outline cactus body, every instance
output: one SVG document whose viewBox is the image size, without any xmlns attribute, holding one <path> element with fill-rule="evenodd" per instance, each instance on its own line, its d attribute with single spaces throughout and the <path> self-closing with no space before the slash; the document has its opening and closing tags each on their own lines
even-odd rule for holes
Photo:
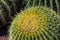
<svg viewBox="0 0 60 40">
<path fill-rule="evenodd" d="M 27 8 L 19 13 L 15 18 L 12 23 L 10 27 L 9 33 L 10 31 L 9 37 L 10 35 L 10 40 L 56 40 L 54 39 L 59 40 L 58 33 L 58 28 L 60 24 L 59 19 L 60 21 L 59 17 L 60 19 L 59 15 L 57 15 L 55 11 L 52 10 L 45 7 L 39 6 L 34 6 L 36 7 L 31 7 Z"/>
</svg>

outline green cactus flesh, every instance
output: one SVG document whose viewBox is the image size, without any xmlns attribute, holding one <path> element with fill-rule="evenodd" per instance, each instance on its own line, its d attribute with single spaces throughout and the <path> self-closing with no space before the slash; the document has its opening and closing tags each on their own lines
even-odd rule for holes
<svg viewBox="0 0 60 40">
<path fill-rule="evenodd" d="M 60 18 L 59 15 L 57 15 L 55 11 L 52 10 L 45 7 L 39 6 L 41 7 L 37 6 L 35 7 L 33 7 L 27 8 L 19 13 L 15 18 L 12 23 L 10 27 L 10 31 L 9 29 L 10 35 L 10 40 L 55 40 L 53 39 L 59 40 L 59 38 L 58 35 L 59 37 L 58 32 L 58 28 L 60 24 L 59 19 Z"/>
</svg>

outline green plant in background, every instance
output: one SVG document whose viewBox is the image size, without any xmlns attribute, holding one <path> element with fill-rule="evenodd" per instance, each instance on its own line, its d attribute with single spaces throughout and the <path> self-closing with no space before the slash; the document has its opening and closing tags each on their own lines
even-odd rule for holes
<svg viewBox="0 0 60 40">
<path fill-rule="evenodd" d="M 11 19 L 10 16 L 11 18 L 11 9 L 10 9 L 8 4 L 7 4 L 6 0 L 0 0 L 0 13 L 2 20 L 2 21 L 5 25 L 7 17 L 10 18 L 10 21 Z M 6 18 L 6 19 L 5 20 L 5 18 Z"/>
<path fill-rule="evenodd" d="M 0 20 L 0 27 L 4 26 L 5 25 L 10 24 L 13 18 L 17 13 L 17 12 L 21 11 L 20 10 L 23 6 L 24 5 L 22 1 L 24 0 L 17 0 L 19 1 L 15 0 L 0 0 L 0 17 L 1 15 Z M 19 6 L 20 4 L 20 8 Z M 21 6 L 21 4 L 22 4 L 22 5 Z"/>
<path fill-rule="evenodd" d="M 10 30 L 9 30 L 9 38 L 10 38 L 10 40 L 59 40 L 60 36 L 58 32 L 58 29 L 60 25 L 60 15 L 58 15 L 55 11 L 54 12 L 52 8 L 50 9 L 47 7 L 46 3 L 44 3 L 44 5 L 41 5 L 41 3 L 40 2 L 42 2 L 40 0 L 38 1 L 38 4 L 36 3 L 37 1 L 35 0 L 32 1 L 31 0 L 28 0 L 27 4 L 24 10 L 21 10 L 21 12 L 19 12 L 19 14 L 15 17 L 15 19 L 13 20 L 12 24 L 11 23 Z M 46 2 L 45 0 L 44 2 Z M 51 7 L 52 7 L 52 4 Z M 51 2 L 52 3 L 52 1 Z M 58 9 L 59 10 L 59 9 Z M 59 12 L 59 11 L 58 12 Z"/>
</svg>

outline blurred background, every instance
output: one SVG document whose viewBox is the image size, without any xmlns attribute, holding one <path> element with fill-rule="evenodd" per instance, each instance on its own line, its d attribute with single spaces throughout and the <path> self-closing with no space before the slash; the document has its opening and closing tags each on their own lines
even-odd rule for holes
<svg viewBox="0 0 60 40">
<path fill-rule="evenodd" d="M 14 18 L 17 14 L 18 13 L 25 8 L 28 1 L 29 0 L 0 0 L 0 40 L 4 40 L 2 39 L 7 40 L 9 39 L 7 39 L 8 35 L 8 30 L 10 26 L 12 21 L 13 21 Z M 58 13 L 60 13 L 60 0 L 41 0 L 41 6 L 44 6 L 46 4 L 47 7 L 50 8 L 51 8 Z M 31 7 L 32 6 L 33 0 L 31 0 L 30 3 Z M 38 4 L 39 0 L 36 0 L 36 6 Z"/>
</svg>

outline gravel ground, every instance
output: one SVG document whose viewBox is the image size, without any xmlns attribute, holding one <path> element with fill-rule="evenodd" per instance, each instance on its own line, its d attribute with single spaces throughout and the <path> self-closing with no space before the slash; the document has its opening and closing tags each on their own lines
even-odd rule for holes
<svg viewBox="0 0 60 40">
<path fill-rule="evenodd" d="M 8 36 L 0 36 L 0 40 L 8 40 Z"/>
</svg>

